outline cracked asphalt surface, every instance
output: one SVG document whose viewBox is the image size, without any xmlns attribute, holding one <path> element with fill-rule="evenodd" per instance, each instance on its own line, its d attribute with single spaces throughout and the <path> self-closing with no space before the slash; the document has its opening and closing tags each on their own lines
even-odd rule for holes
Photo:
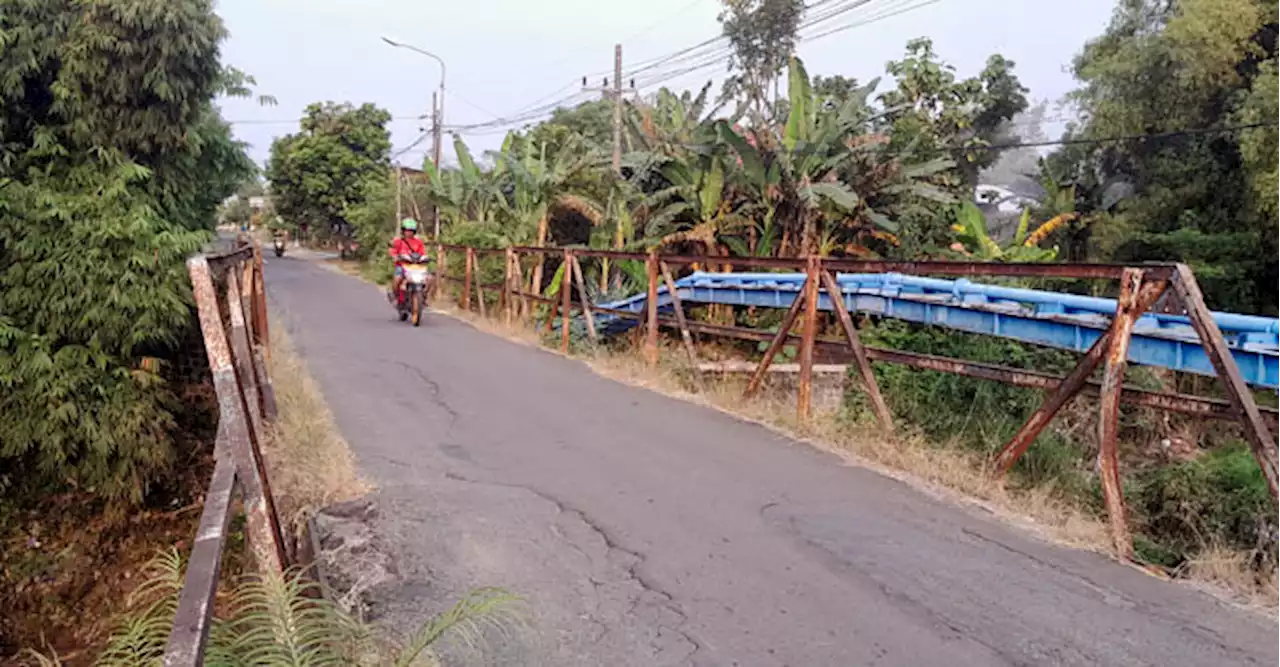
<svg viewBox="0 0 1280 667">
<path fill-rule="evenodd" d="M 440 314 L 429 314 L 419 330 L 397 322 L 378 288 L 293 256 L 267 259 L 268 295 L 321 386 L 363 473 L 377 485 L 378 531 L 393 549 L 401 579 L 376 591 L 377 608 L 391 626 L 406 630 L 475 586 L 501 586 L 528 598 L 534 614 L 534 629 L 494 641 L 483 659 L 491 664 L 596 666 L 737 665 L 783 666 L 1156 665 L 1162 667 L 1278 664 L 1276 621 L 1232 608 L 1187 587 L 1166 583 L 1093 554 L 1048 545 L 971 509 L 946 505 L 902 484 L 726 415 L 599 377 L 580 363 L 488 335 Z"/>
</svg>

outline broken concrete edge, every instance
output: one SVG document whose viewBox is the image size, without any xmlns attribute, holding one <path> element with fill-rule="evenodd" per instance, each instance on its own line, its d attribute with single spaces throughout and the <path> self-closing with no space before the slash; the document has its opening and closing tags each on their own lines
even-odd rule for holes
<svg viewBox="0 0 1280 667">
<path fill-rule="evenodd" d="M 299 542 L 299 565 L 303 566 L 304 575 L 313 582 L 326 599 L 358 621 L 374 620 L 378 613 L 375 609 L 376 590 L 399 579 L 400 574 L 391 550 L 378 533 L 374 524 L 380 512 L 376 502 L 369 495 L 332 504 L 318 510 L 303 524 Z"/>
</svg>

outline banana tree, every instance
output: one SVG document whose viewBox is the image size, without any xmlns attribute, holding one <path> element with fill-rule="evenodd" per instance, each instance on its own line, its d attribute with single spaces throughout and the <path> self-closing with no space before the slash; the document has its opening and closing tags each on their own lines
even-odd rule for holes
<svg viewBox="0 0 1280 667">
<path fill-rule="evenodd" d="M 716 123 L 717 138 L 732 149 L 740 166 L 736 183 L 749 198 L 748 209 L 759 216 L 748 244 L 753 254 L 762 254 L 761 245 L 768 253 L 777 238 L 776 253 L 782 255 L 818 251 L 825 219 L 845 217 L 857 208 L 863 199 L 839 177 L 838 167 L 846 160 L 848 151 L 845 140 L 864 120 L 865 99 L 873 87 L 869 86 L 834 112 L 819 109 L 802 62 L 793 56 L 789 68 L 789 111 L 786 125 L 780 131 L 769 128 L 751 128 L 745 137 L 727 122 Z"/>
<path fill-rule="evenodd" d="M 1003 246 L 989 236 L 985 216 L 979 208 L 971 202 L 966 202 L 954 210 L 956 221 L 952 228 L 957 235 L 957 243 L 953 244 L 952 250 L 967 257 L 985 261 L 1020 262 L 1047 262 L 1056 259 L 1058 251 L 1057 247 L 1046 249 L 1037 245 L 1048 232 L 1041 234 L 1041 230 L 1051 226 L 1057 218 L 1041 225 L 1033 232 L 1029 232 L 1031 213 L 1029 209 L 1023 211 L 1012 242 Z"/>
<path fill-rule="evenodd" d="M 512 240 L 525 243 L 532 234 L 535 246 L 544 247 L 548 240 L 551 217 L 555 209 L 571 211 L 579 214 L 596 226 L 602 220 L 602 207 L 585 193 L 573 191 L 575 182 L 582 173 L 595 166 L 597 160 L 576 141 L 563 146 L 555 155 L 548 156 L 546 145 L 528 141 L 516 142 L 516 135 L 510 134 L 504 141 L 502 148 L 495 156 L 495 173 L 499 179 L 502 195 L 498 200 Z M 542 277 L 542 261 L 534 269 L 532 287 L 536 290 L 540 289 Z"/>
<path fill-rule="evenodd" d="M 724 197 L 727 180 L 726 154 L 711 147 L 703 150 L 691 150 L 681 157 L 658 158 L 652 168 L 664 185 L 641 201 L 641 209 L 646 212 L 643 243 L 661 248 L 684 243 L 696 244 L 709 255 L 726 254 L 724 240 L 746 225 L 746 220 L 733 209 L 732 202 Z"/>
<path fill-rule="evenodd" d="M 473 223 L 484 224 L 492 221 L 499 199 L 499 194 L 493 178 L 476 164 L 464 142 L 456 136 L 454 142 L 459 167 L 455 169 L 438 169 L 429 161 L 424 162 L 424 170 L 427 176 L 429 188 L 429 200 L 439 211 L 442 218 L 451 224 Z"/>
</svg>

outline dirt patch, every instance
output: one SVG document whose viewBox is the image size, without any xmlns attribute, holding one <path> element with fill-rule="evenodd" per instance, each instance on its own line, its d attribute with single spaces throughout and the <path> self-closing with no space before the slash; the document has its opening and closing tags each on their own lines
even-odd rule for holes
<svg viewBox="0 0 1280 667">
<path fill-rule="evenodd" d="M 27 648 L 47 653 L 52 649 L 68 667 L 91 664 L 115 627 L 120 614 L 126 611 L 126 597 L 139 583 L 140 573 L 161 549 L 173 546 L 186 553 L 194 537 L 202 507 L 203 493 L 213 467 L 209 452 L 202 452 L 176 467 L 180 475 L 167 489 L 154 492 L 143 506 L 128 512 L 110 509 L 87 492 L 67 493 L 43 499 L 38 508 L 15 513 L 2 522 L 6 524 L 0 550 L 0 664 L 21 664 L 15 653 Z"/>
</svg>

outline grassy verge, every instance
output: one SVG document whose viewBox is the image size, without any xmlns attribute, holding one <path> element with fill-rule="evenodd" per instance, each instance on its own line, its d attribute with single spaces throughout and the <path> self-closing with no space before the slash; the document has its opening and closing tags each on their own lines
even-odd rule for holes
<svg viewBox="0 0 1280 667">
<path fill-rule="evenodd" d="M 263 451 L 282 524 L 292 527 L 295 534 L 315 511 L 330 504 L 360 497 L 372 490 L 372 486 L 358 473 L 350 448 L 339 432 L 324 398 L 281 323 L 273 322 L 271 326 L 271 350 L 269 366 L 279 411 L 277 421 Z"/>
</svg>

